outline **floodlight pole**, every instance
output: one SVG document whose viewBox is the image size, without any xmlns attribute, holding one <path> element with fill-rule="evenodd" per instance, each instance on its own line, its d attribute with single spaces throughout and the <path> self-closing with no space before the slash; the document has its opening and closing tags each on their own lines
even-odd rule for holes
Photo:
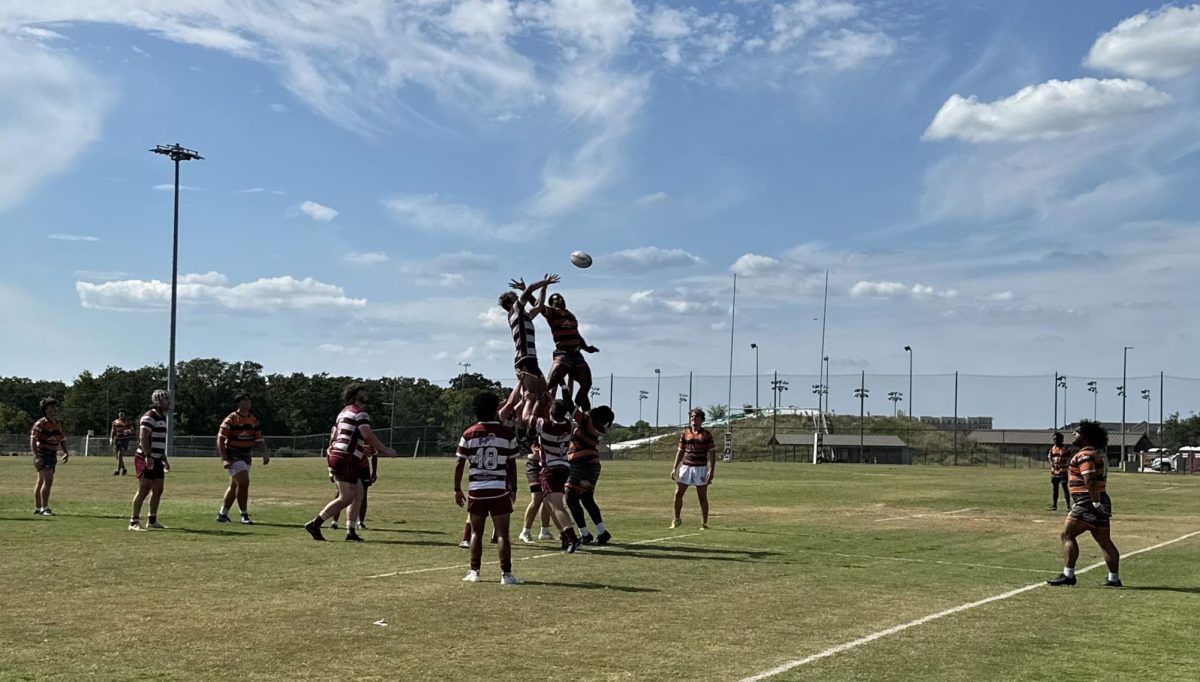
<svg viewBox="0 0 1200 682">
<path fill-rule="evenodd" d="M 1125 440 L 1126 422 L 1126 406 L 1127 384 L 1127 351 L 1134 348 L 1126 345 L 1123 349 L 1123 365 L 1121 394 L 1122 402 L 1121 444 L 1121 457 L 1122 467 L 1125 460 L 1126 454 L 1126 444 Z"/>
<path fill-rule="evenodd" d="M 176 408 L 176 347 L 178 256 L 179 230 L 180 167 L 181 161 L 199 160 L 204 159 L 198 152 L 185 148 L 177 143 L 169 146 L 159 145 L 148 151 L 169 157 L 174 163 L 174 199 L 172 269 L 171 287 L 168 389 L 171 405 L 167 415 L 167 429 L 165 449 L 167 456 L 173 455 L 174 427 L 174 416 Z"/>
<path fill-rule="evenodd" d="M 755 352 L 755 408 L 756 414 L 759 410 L 759 347 L 757 343 L 751 343 L 750 346 Z"/>
<path fill-rule="evenodd" d="M 913 397 L 913 355 L 912 346 L 906 345 L 903 349 L 908 352 L 909 358 L 909 377 L 908 398 L 909 406 L 908 406 L 910 418 L 915 418 L 914 402 Z"/>
<path fill-rule="evenodd" d="M 656 375 L 656 416 L 655 429 L 659 428 L 660 419 L 661 397 L 661 370 L 657 368 L 653 370 Z"/>
</svg>

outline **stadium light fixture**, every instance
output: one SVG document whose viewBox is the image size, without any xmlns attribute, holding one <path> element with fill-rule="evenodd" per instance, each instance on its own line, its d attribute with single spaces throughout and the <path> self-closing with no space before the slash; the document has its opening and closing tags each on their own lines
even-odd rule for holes
<svg viewBox="0 0 1200 682">
<path fill-rule="evenodd" d="M 180 163 L 185 161 L 200 160 L 204 158 L 196 151 L 183 147 L 177 143 L 173 145 L 156 145 L 150 152 L 166 156 L 174 162 L 174 194 L 173 239 L 170 320 L 168 387 L 171 403 L 171 407 L 167 415 L 167 429 L 165 451 L 168 456 L 173 455 L 174 427 L 176 404 L 176 359 L 177 299 L 178 267 L 179 218 L 180 181 Z"/>
</svg>

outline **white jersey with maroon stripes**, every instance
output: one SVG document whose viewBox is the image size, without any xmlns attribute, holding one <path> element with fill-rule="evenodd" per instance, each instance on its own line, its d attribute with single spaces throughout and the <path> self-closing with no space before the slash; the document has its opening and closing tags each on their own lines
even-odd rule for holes
<svg viewBox="0 0 1200 682">
<path fill-rule="evenodd" d="M 569 466 L 566 455 L 571 435 L 572 429 L 570 420 L 560 422 L 544 418 L 538 418 L 535 423 L 539 441 L 543 454 L 543 464 L 548 467 L 560 466 L 565 467 Z"/>
<path fill-rule="evenodd" d="M 479 422 L 468 428 L 463 434 L 457 449 L 457 458 L 467 460 L 470 466 L 469 481 L 469 491 L 472 493 L 481 492 L 483 497 L 499 496 L 507 493 L 507 470 L 508 462 L 516 457 L 516 436 L 512 429 L 498 422 Z"/>
<path fill-rule="evenodd" d="M 339 414 L 331 435 L 330 456 L 344 457 L 351 455 L 361 459 L 365 456 L 364 448 L 365 444 L 362 434 L 362 428 L 370 425 L 369 416 L 362 407 L 355 405 L 348 405 Z"/>
<path fill-rule="evenodd" d="M 515 347 L 515 360 L 519 362 L 526 357 L 536 357 L 535 332 L 533 321 L 518 301 L 508 313 L 508 320 Z"/>
<path fill-rule="evenodd" d="M 136 453 L 144 456 L 148 455 L 156 459 L 160 459 L 165 456 L 167 425 L 166 415 L 157 408 L 151 408 L 140 418 L 140 428 L 151 430 L 151 453 L 145 453 L 140 444 L 140 435 L 139 439 L 139 446 Z"/>
</svg>

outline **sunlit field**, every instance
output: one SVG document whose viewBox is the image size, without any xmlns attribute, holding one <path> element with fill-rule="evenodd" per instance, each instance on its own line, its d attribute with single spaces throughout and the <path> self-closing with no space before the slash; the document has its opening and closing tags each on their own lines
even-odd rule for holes
<svg viewBox="0 0 1200 682">
<path fill-rule="evenodd" d="M 1046 580 L 1062 567 L 1058 533 L 1064 513 L 1047 511 L 1050 489 L 1045 471 L 974 468 L 736 463 L 719 466 L 714 484 L 712 529 L 701 531 L 694 494 L 686 499 L 683 528 L 671 530 L 669 462 L 606 462 L 598 493 L 615 545 L 564 556 L 555 543 L 514 544 L 515 572 L 526 585 L 500 586 L 494 546 L 485 546 L 484 583 L 466 585 L 467 553 L 458 547 L 464 513 L 453 504 L 451 459 L 383 460 L 362 544 L 342 542 L 342 532 L 326 531 L 327 543 L 314 543 L 300 527 L 333 494 L 321 460 L 279 459 L 253 469 L 252 526 L 214 523 L 226 479 L 218 461 L 178 458 L 168 478 L 160 519 L 169 529 L 134 534 L 126 529 L 136 479 L 111 476 L 111 460 L 79 457 L 59 466 L 50 519 L 32 515 L 33 468 L 28 457 L 0 457 L 0 679 L 682 679 L 737 680 L 810 658 L 773 679 L 922 679 L 1037 680 L 1078 678 L 1192 680 L 1200 668 L 1200 534 L 1200 502 L 1200 477 L 1114 473 L 1110 486 L 1116 510 L 1113 538 L 1125 554 L 1169 543 L 1126 558 L 1123 590 L 1102 589 L 1103 566 L 1081 574 L 1078 588 L 1037 587 L 888 633 L 894 627 Z M 1083 537 L 1080 569 L 1101 561 L 1095 544 Z"/>
</svg>

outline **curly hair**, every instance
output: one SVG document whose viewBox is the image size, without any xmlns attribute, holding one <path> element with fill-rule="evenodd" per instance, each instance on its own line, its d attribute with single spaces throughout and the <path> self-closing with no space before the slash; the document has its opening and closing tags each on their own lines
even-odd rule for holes
<svg viewBox="0 0 1200 682">
<path fill-rule="evenodd" d="M 353 382 L 345 387 L 342 392 L 342 401 L 343 405 L 349 405 L 355 402 L 357 398 L 357 394 L 361 391 L 367 389 L 364 384 L 357 382 Z"/>
<path fill-rule="evenodd" d="M 1105 428 L 1097 422 L 1086 420 L 1082 420 L 1079 424 L 1076 430 L 1086 445 L 1103 450 L 1108 447 L 1108 434 Z"/>
<path fill-rule="evenodd" d="M 49 407 L 56 407 L 59 405 L 58 401 L 54 398 L 50 397 L 46 397 L 41 400 L 39 404 L 40 411 L 43 416 L 46 416 L 46 412 Z"/>
<path fill-rule="evenodd" d="M 476 417 L 480 421 L 494 421 L 497 417 L 497 413 L 500 403 L 500 398 L 496 393 L 488 391 L 478 393 L 474 398 L 472 402 L 473 411 Z"/>
</svg>

